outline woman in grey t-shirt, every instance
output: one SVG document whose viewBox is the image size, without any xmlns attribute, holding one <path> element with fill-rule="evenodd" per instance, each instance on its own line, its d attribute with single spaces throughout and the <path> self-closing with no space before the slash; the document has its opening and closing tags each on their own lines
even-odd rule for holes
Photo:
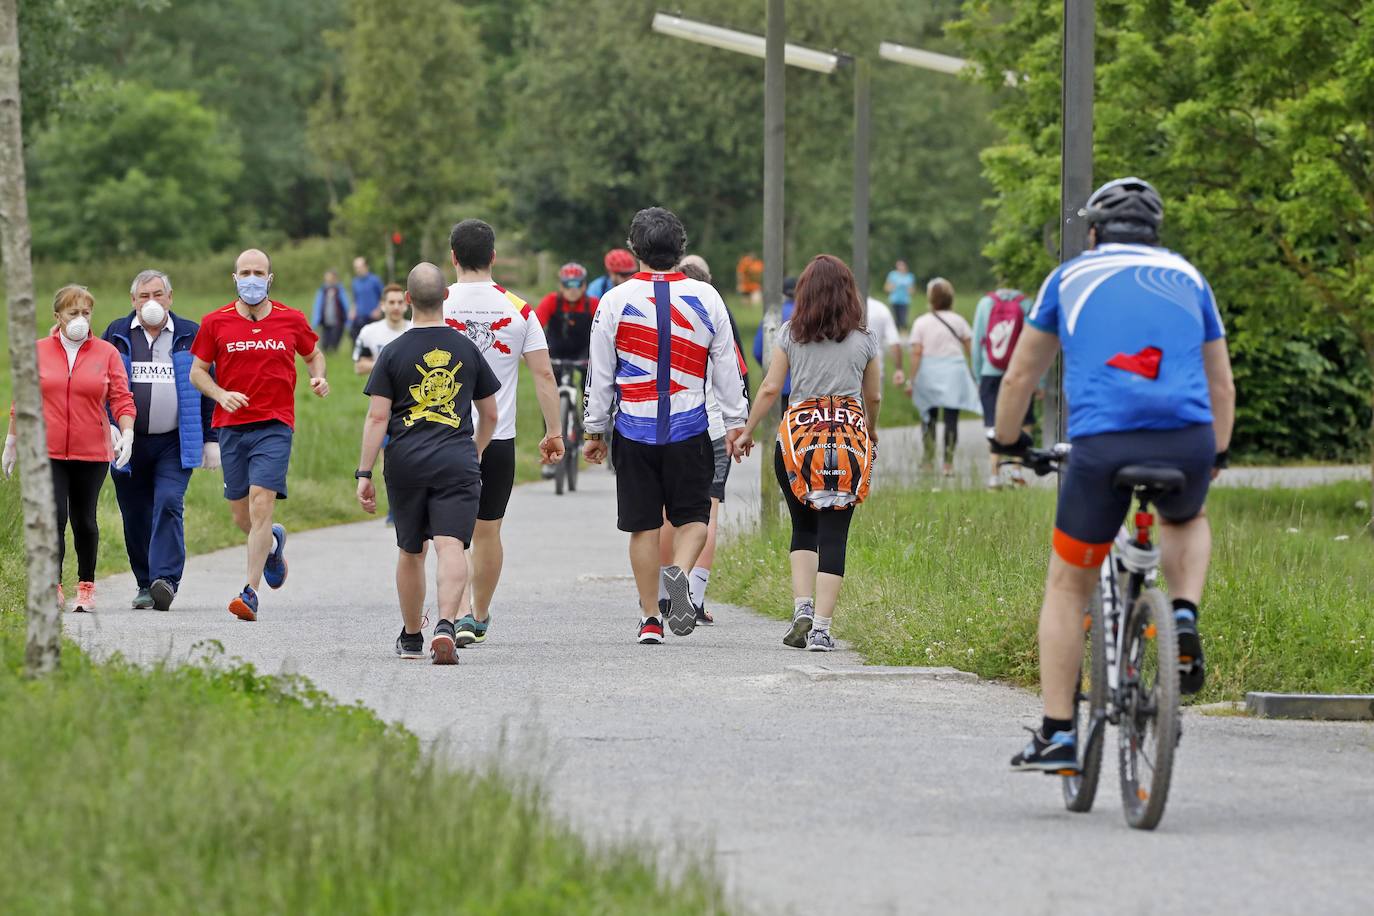
<svg viewBox="0 0 1374 916">
<path fill-rule="evenodd" d="M 817 255 L 798 279 L 793 318 L 781 326 L 777 345 L 745 428 L 730 435 L 730 448 L 737 461 L 754 447 L 753 432 L 780 396 L 784 380 L 790 369 L 792 382 L 790 403 L 795 405 L 812 398 L 829 396 L 861 398 L 870 441 L 877 442 L 876 428 L 881 392 L 881 370 L 878 362 L 879 344 L 866 328 L 866 312 L 850 269 L 838 257 Z M 855 508 L 815 510 L 798 500 L 789 482 L 780 444 L 774 450 L 775 472 L 791 517 L 793 531 L 790 555 L 794 600 L 793 620 L 784 644 L 814 651 L 829 651 L 835 647 L 829 631 L 844 575 L 848 532 Z"/>
</svg>

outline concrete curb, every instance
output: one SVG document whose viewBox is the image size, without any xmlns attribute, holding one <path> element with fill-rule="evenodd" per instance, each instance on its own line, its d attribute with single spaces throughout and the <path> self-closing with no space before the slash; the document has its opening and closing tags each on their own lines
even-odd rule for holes
<svg viewBox="0 0 1374 916">
<path fill-rule="evenodd" d="M 1374 695 L 1285 694 L 1262 692 L 1251 692 L 1246 694 L 1246 705 L 1251 713 L 1259 717 L 1347 721 L 1363 721 L 1374 720 Z"/>
<path fill-rule="evenodd" d="M 927 680 L 937 680 L 967 682 L 976 682 L 980 679 L 976 674 L 948 667 L 878 666 L 864 666 L 844 665 L 832 666 L 816 664 L 788 666 L 786 671 L 811 681 L 826 681 L 845 680 L 895 682 Z"/>
</svg>

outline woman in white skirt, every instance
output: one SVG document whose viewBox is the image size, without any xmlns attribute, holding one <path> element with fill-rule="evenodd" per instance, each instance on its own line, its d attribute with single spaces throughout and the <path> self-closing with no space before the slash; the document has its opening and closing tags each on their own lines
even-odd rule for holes
<svg viewBox="0 0 1374 916">
<path fill-rule="evenodd" d="M 911 379 L 909 390 L 922 421 L 923 449 L 921 464 L 923 470 L 933 470 L 936 448 L 936 424 L 943 411 L 943 474 L 952 477 L 960 411 L 967 411 L 982 416 L 977 387 L 970 373 L 969 364 L 972 329 L 965 319 L 953 311 L 954 290 L 950 281 L 936 277 L 927 286 L 928 311 L 913 322 L 910 333 Z"/>
</svg>

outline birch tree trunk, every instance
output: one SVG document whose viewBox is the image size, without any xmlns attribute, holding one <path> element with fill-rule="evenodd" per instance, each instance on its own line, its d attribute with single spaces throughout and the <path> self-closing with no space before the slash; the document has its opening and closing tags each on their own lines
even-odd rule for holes
<svg viewBox="0 0 1374 916">
<path fill-rule="evenodd" d="M 60 611 L 55 594 L 58 577 L 53 483 L 47 452 L 35 349 L 36 325 L 23 152 L 17 0 L 0 0 L 0 252 L 5 272 L 8 302 L 8 333 L 18 438 L 18 455 L 28 571 L 27 609 L 28 625 L 25 661 L 27 676 L 37 676 L 56 669 L 60 661 Z"/>
</svg>

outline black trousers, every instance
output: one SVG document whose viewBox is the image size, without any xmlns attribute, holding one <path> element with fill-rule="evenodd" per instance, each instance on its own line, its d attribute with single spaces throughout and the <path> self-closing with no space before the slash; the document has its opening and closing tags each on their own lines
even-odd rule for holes
<svg viewBox="0 0 1374 916">
<path fill-rule="evenodd" d="M 94 581 L 99 541 L 97 517 L 98 496 L 109 469 L 109 463 L 103 462 L 50 459 L 55 493 L 58 542 L 59 576 L 65 559 L 65 530 L 70 519 L 77 556 L 78 581 L 89 582 Z"/>
<path fill-rule="evenodd" d="M 855 508 L 817 510 L 807 506 L 797 499 L 790 486 L 780 444 L 775 447 L 774 465 L 777 478 L 791 518 L 792 528 L 791 551 L 805 550 L 818 553 L 818 572 L 844 577 L 845 572 L 848 534 Z"/>
<path fill-rule="evenodd" d="M 936 424 L 942 410 L 944 416 L 943 459 L 945 464 L 952 464 L 957 446 L 959 417 L 960 411 L 956 408 L 936 408 L 928 410 L 922 422 L 923 448 L 922 464 L 928 466 L 934 463 L 936 433 Z"/>
<path fill-rule="evenodd" d="M 339 346 L 345 330 L 344 324 L 326 325 L 321 328 L 321 348 L 327 353 L 333 353 Z"/>
</svg>

